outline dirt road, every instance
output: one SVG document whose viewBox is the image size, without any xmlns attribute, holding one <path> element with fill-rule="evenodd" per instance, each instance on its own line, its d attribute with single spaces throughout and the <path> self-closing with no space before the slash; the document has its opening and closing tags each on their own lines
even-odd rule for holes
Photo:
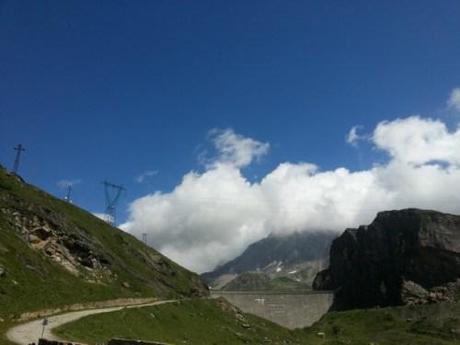
<svg viewBox="0 0 460 345">
<path fill-rule="evenodd" d="M 177 300 L 162 300 L 164 301 L 159 301 L 142 304 L 131 305 L 84 310 L 65 313 L 63 314 L 47 317 L 48 323 L 44 331 L 43 338 L 53 340 L 66 341 L 66 339 L 60 339 L 52 333 L 53 329 L 65 324 L 90 315 L 105 313 L 120 310 L 126 308 L 139 308 L 157 305 L 173 302 Z M 34 342 L 37 343 L 39 338 L 42 336 L 43 326 L 43 319 L 40 319 L 21 324 L 10 329 L 7 333 L 7 338 L 11 341 L 21 345 L 27 345 Z"/>
</svg>

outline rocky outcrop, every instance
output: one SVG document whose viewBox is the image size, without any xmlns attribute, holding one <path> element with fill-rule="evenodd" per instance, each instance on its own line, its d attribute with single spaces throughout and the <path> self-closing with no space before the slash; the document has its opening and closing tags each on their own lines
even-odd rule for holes
<svg viewBox="0 0 460 345">
<path fill-rule="evenodd" d="M 88 280 L 100 281 L 101 280 L 111 280 L 112 274 L 110 270 L 109 260 L 102 254 L 96 243 L 86 235 L 84 231 L 71 223 L 64 217 L 56 212 L 37 206 L 16 201 L 17 208 L 0 208 L 0 212 L 4 218 L 10 221 L 10 223 L 27 243 L 35 250 L 41 251 L 45 255 L 55 262 L 62 266 L 73 275 L 78 276 L 83 273 L 87 276 Z"/>
<path fill-rule="evenodd" d="M 421 286 L 411 281 L 404 281 L 402 285 L 401 293 L 401 297 L 404 304 L 411 305 L 425 304 L 432 303 L 447 302 L 451 303 L 456 301 L 460 295 L 460 278 L 454 282 L 450 282 L 446 284 L 429 289 L 425 289 Z"/>
<path fill-rule="evenodd" d="M 439 212 L 414 209 L 404 209 L 406 210 L 381 212 L 369 226 L 362 226 L 357 229 L 347 229 L 340 237 L 333 241 L 330 252 L 330 267 L 319 273 L 315 279 L 313 287 L 318 290 L 335 290 L 334 309 L 345 309 L 395 305 L 410 303 L 411 294 L 418 301 L 432 301 L 436 294 L 436 290 L 450 282 L 455 282 L 460 276 L 460 216 L 445 214 Z"/>
</svg>

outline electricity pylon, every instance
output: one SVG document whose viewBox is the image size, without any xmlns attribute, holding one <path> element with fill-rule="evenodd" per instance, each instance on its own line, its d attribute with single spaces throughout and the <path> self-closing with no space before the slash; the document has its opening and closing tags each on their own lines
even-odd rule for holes
<svg viewBox="0 0 460 345">
<path fill-rule="evenodd" d="M 106 221 L 112 226 L 116 225 L 116 206 L 122 194 L 126 190 L 123 186 L 114 184 L 109 182 L 105 180 L 105 181 L 101 182 L 104 184 L 105 196 L 106 207 L 105 211 L 106 217 Z"/>
<path fill-rule="evenodd" d="M 18 144 L 14 149 L 16 152 L 17 150 L 16 155 L 13 167 L 13 170 L 12 170 L 14 174 L 17 174 L 19 168 L 21 153 L 25 151 L 25 148 L 21 145 L 23 144 Z"/>
</svg>

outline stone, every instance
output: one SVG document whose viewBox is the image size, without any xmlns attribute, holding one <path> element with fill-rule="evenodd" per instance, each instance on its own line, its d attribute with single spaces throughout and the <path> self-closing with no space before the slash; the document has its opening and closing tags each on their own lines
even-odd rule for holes
<svg viewBox="0 0 460 345">
<path fill-rule="evenodd" d="M 0 277 L 1 277 L 5 276 L 6 272 L 5 268 L 1 266 L 0 267 Z"/>
<path fill-rule="evenodd" d="M 29 242 L 33 244 L 37 244 L 41 242 L 42 242 L 42 238 L 41 240 L 38 236 L 32 234 L 31 233 L 28 237 Z"/>
<path fill-rule="evenodd" d="M 381 212 L 369 226 L 361 226 L 356 229 L 348 229 L 332 243 L 330 251 L 330 263 L 329 268 L 319 273 L 315 279 L 313 286 L 318 290 L 335 290 L 333 309 L 340 310 L 398 305 L 425 300 L 433 302 L 445 299 L 444 294 L 429 290 L 455 281 L 460 275 L 460 216 L 445 214 L 440 212 L 415 209 L 405 209 L 405 210 Z"/>
<path fill-rule="evenodd" d="M 412 281 L 404 281 L 402 285 L 401 293 L 401 297 L 404 304 L 423 304 L 427 299 L 430 293 L 425 289 Z"/>
</svg>

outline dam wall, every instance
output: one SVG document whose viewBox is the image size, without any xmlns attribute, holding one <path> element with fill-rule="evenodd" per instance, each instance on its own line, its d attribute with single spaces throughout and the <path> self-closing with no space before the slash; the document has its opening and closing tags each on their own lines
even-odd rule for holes
<svg viewBox="0 0 460 345">
<path fill-rule="evenodd" d="M 262 292 L 220 291 L 211 291 L 211 297 L 222 297 L 246 313 L 250 313 L 269 320 L 285 327 L 292 329 L 310 326 L 321 318 L 329 309 L 333 301 L 333 292 L 316 292 L 289 294 L 282 294 Z"/>
</svg>

